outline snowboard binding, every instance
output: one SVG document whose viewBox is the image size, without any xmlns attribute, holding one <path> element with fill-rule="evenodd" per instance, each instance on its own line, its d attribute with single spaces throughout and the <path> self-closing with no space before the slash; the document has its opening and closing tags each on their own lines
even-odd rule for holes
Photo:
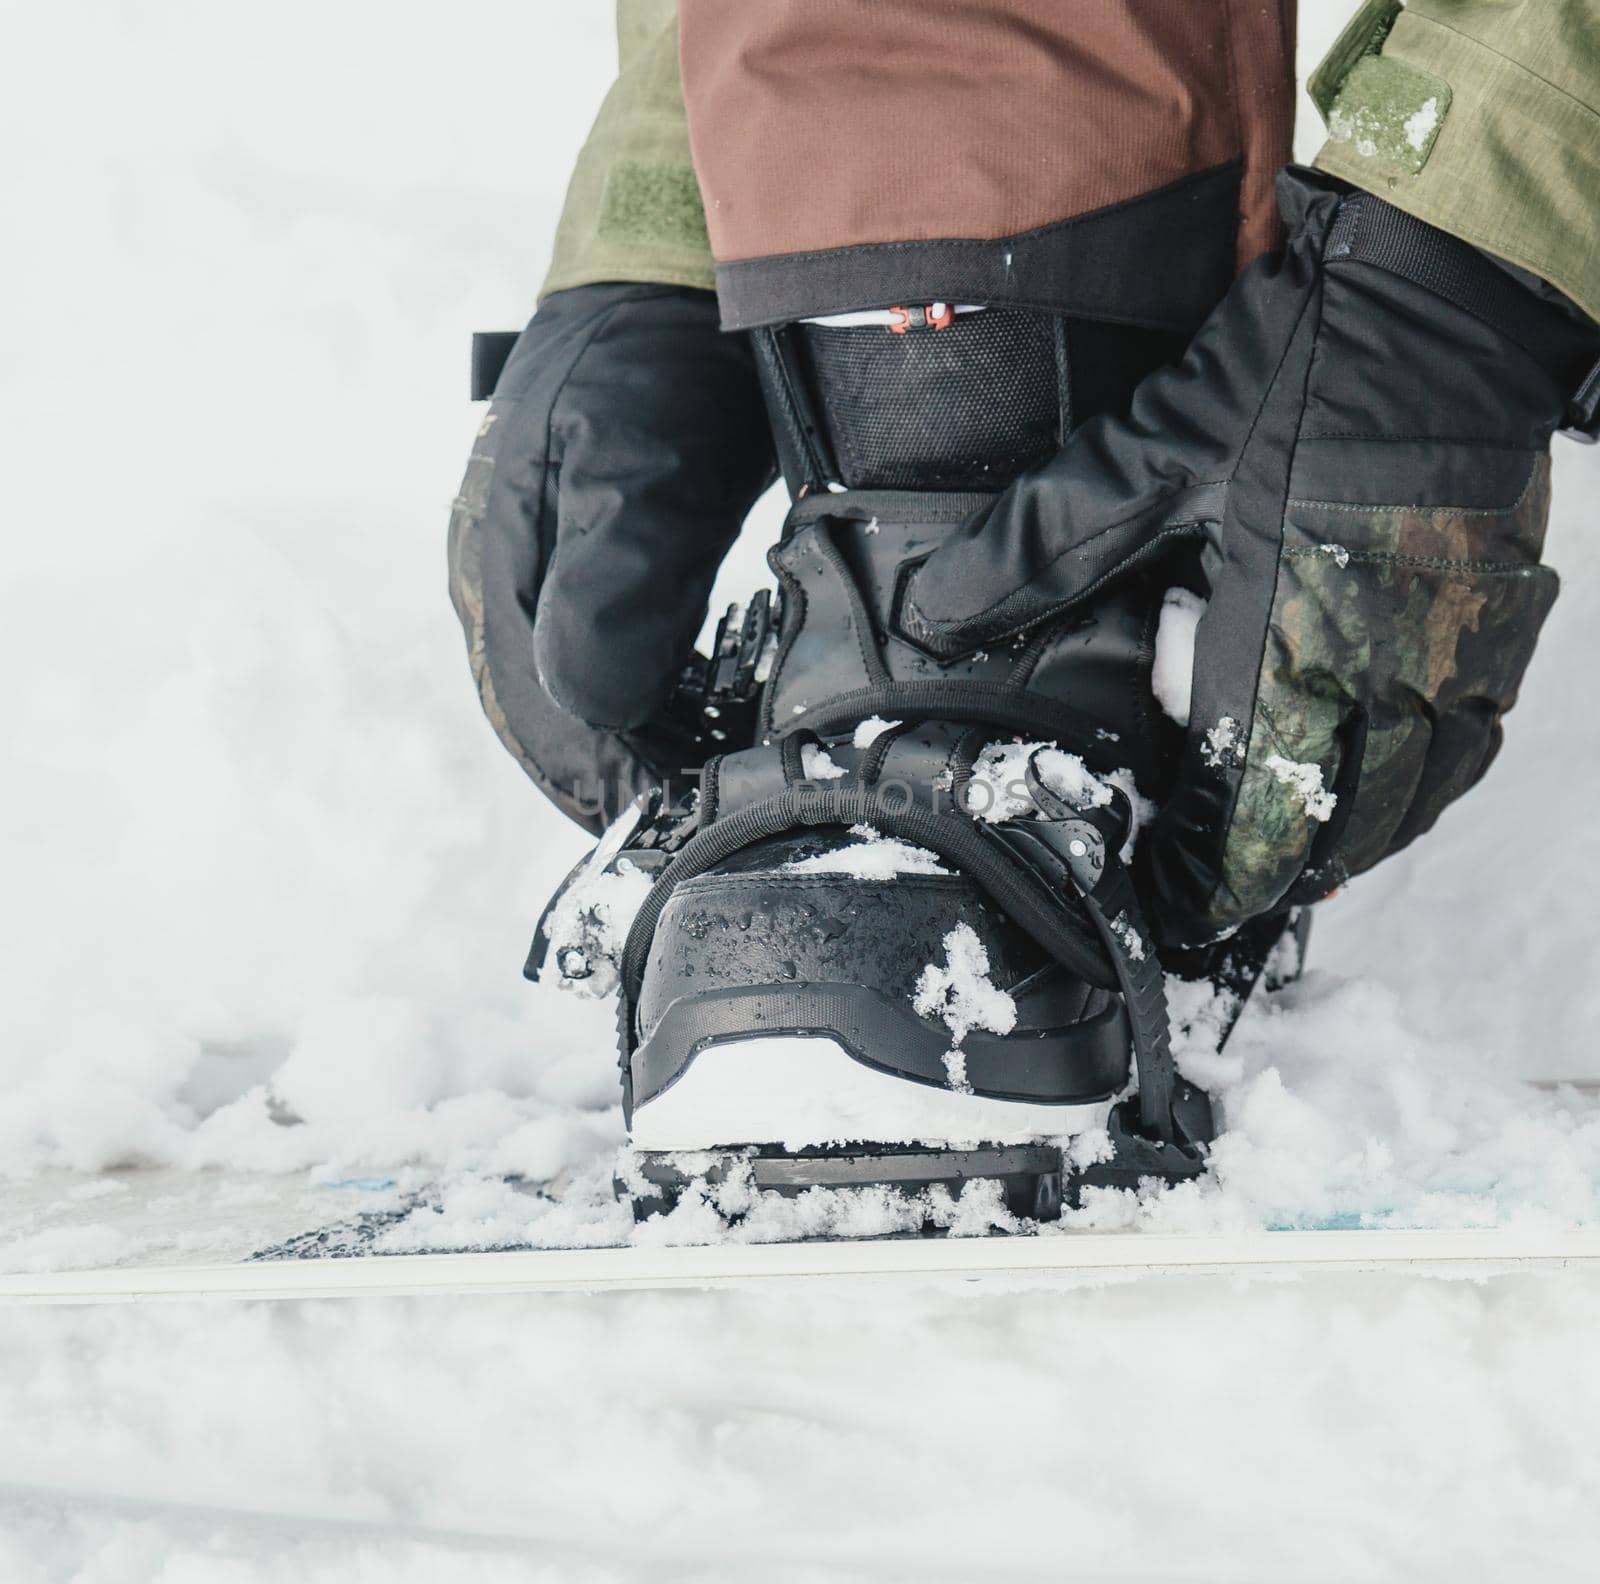
<svg viewBox="0 0 1600 1584">
<path fill-rule="evenodd" d="M 688 1187 L 741 1175 L 755 1188 L 793 1196 L 813 1188 L 886 1187 L 914 1196 L 994 1182 L 1004 1209 L 1020 1220 L 1051 1221 L 1089 1189 L 1200 1177 L 1214 1129 L 1209 1099 L 1175 1070 L 1162 961 L 1126 862 L 1136 840 L 1133 786 L 1159 799 L 1171 772 L 1177 731 L 1156 706 L 1149 680 L 1161 590 L 1135 581 L 998 649 L 938 660 L 900 622 L 904 588 L 913 569 L 987 498 L 1026 457 L 971 454 L 972 413 L 953 414 L 975 476 L 944 475 L 942 490 L 890 488 L 906 444 L 927 444 L 928 406 L 912 400 L 882 459 L 839 463 L 840 412 L 828 398 L 827 347 L 807 360 L 791 329 L 759 340 L 787 472 L 805 479 L 770 561 L 780 592 L 723 621 L 714 655 L 695 672 L 717 728 L 738 722 L 737 746 L 707 759 L 694 791 L 672 804 L 656 792 L 627 812 L 546 911 L 526 971 L 616 980 L 623 1105 L 634 1148 L 623 1192 L 641 1217 L 671 1205 Z M 1242 1004 L 1283 928 L 1277 919 L 1215 961 L 1191 960 Z M 617 911 L 583 906 L 585 887 L 625 878 L 638 903 L 624 937 Z M 1010 368 L 1027 362 L 1004 319 L 984 313 Z M 845 490 L 812 488 L 845 475 Z"/>
<path fill-rule="evenodd" d="M 908 567 L 957 519 L 957 501 L 877 494 L 799 502 L 771 559 L 782 585 L 777 658 L 761 690 L 758 727 L 769 740 L 710 759 L 694 792 L 669 808 L 658 794 L 630 810 L 588 862 L 584 874 L 633 872 L 649 884 L 625 937 L 608 945 L 619 992 L 619 1061 L 638 1174 L 626 1188 L 641 1216 L 669 1205 L 691 1184 L 746 1169 L 755 1188 L 791 1195 L 815 1187 L 889 1186 L 912 1195 L 996 1181 L 1006 1210 L 1020 1219 L 1051 1220 L 1088 1189 L 1199 1177 L 1214 1129 L 1208 1100 L 1174 1069 L 1161 960 L 1123 856 L 1133 835 L 1133 803 L 1114 781 L 1130 759 L 1157 782 L 1159 739 L 1129 674 L 1148 662 L 1150 601 L 1131 594 L 1006 652 L 939 667 L 896 632 L 894 604 Z M 954 997 L 989 994 L 1010 1011 L 963 1029 L 944 1017 L 926 976 L 951 978 L 961 948 L 987 985 L 956 985 Z M 1079 706 L 1081 677 L 1124 708 L 1114 727 L 1095 725 Z M 1236 989 L 1256 976 L 1279 931 L 1257 952 L 1230 951 Z M 569 978 L 594 973 L 594 949 L 569 962 L 556 942 L 553 965 Z M 534 974 L 553 954 L 548 921 L 528 966 Z"/>
</svg>

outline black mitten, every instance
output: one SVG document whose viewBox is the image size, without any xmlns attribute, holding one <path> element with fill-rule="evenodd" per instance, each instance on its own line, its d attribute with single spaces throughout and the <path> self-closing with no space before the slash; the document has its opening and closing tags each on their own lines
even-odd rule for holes
<svg viewBox="0 0 1600 1584">
<path fill-rule="evenodd" d="M 1196 943 L 1285 903 L 1317 898 L 1422 833 L 1488 767 L 1558 582 L 1539 562 L 1548 511 L 1550 433 L 1573 419 L 1571 403 L 1600 356 L 1600 333 L 1475 250 L 1375 199 L 1305 171 L 1286 171 L 1279 190 L 1292 236 L 1283 253 L 1248 270 L 1176 366 L 1148 378 L 1128 414 L 1086 423 L 1052 460 L 1020 478 L 922 566 L 909 585 L 903 625 L 928 649 L 949 657 L 1035 625 L 1087 599 L 1132 569 L 1155 565 L 1208 601 L 1197 628 L 1191 706 L 1176 790 L 1141 843 L 1147 901 L 1169 943 Z"/>
<path fill-rule="evenodd" d="M 451 586 L 486 711 L 503 740 L 545 793 L 577 821 L 594 830 L 635 793 L 689 768 L 690 741 L 665 713 L 680 671 L 691 655 L 717 569 L 750 507 L 775 476 L 772 442 L 748 338 L 719 331 L 714 297 L 708 292 L 661 286 L 599 284 L 552 294 L 523 332 L 497 385 L 451 519 Z"/>
</svg>

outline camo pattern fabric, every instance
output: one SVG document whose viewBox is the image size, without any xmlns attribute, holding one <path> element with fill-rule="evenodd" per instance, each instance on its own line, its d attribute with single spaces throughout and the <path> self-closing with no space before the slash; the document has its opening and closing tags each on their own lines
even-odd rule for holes
<svg viewBox="0 0 1600 1584">
<path fill-rule="evenodd" d="M 1218 763 L 1244 749 L 1244 771 L 1211 920 L 1220 930 L 1282 902 L 1316 900 L 1410 842 L 1483 775 L 1501 743 L 1501 716 L 1510 709 L 1559 586 L 1555 572 L 1539 564 L 1550 503 L 1550 459 L 1540 454 L 1520 499 L 1504 510 L 1362 506 L 1289 500 L 1273 612 L 1247 747 L 1237 723 L 1219 722 L 1206 740 Z"/>
</svg>

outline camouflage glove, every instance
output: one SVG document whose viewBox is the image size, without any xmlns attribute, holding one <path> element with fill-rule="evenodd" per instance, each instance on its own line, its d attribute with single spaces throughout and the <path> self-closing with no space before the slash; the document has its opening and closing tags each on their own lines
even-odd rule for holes
<svg viewBox="0 0 1600 1584">
<path fill-rule="evenodd" d="M 665 286 L 598 284 L 549 295 L 522 334 L 500 379 L 451 518 L 451 589 L 486 712 L 502 739 L 545 793 L 576 821 L 596 830 L 635 794 L 687 769 L 692 743 L 666 711 L 681 669 L 690 658 L 718 567 L 754 501 L 775 476 L 772 441 L 748 340 L 719 331 L 715 298 L 708 292 Z"/>
<path fill-rule="evenodd" d="M 1196 944 L 1275 907 L 1319 897 L 1421 834 L 1488 767 L 1558 581 L 1539 561 L 1548 512 L 1549 440 L 1600 351 L 1594 326 L 1474 250 L 1370 196 L 1309 172 L 1286 171 L 1279 192 L 1292 237 L 1283 253 L 1250 269 L 1200 332 L 1182 363 L 1147 379 L 1127 415 L 1087 422 L 1051 461 L 1019 479 L 923 564 L 908 586 L 903 627 L 933 653 L 948 657 L 1057 617 L 1129 571 L 1155 565 L 1208 601 L 1196 632 L 1191 704 L 1174 792 L 1141 843 L 1142 886 L 1168 944 Z"/>
</svg>

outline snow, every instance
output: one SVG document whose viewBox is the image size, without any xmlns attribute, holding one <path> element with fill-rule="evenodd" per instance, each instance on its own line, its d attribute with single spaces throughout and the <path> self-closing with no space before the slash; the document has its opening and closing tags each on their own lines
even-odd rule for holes
<svg viewBox="0 0 1600 1584">
<path fill-rule="evenodd" d="M 1267 957 L 1263 972 L 1264 982 L 1270 986 L 1281 984 L 1297 976 L 1306 966 L 1298 937 L 1290 931 L 1285 931 Z M 1297 920 L 1301 910 L 1295 910 L 1290 917 Z"/>
<path fill-rule="evenodd" d="M 1181 727 L 1189 725 L 1197 627 L 1208 603 L 1188 589 L 1176 587 L 1166 592 L 1159 618 L 1151 682 L 1156 701 L 1168 716 Z"/>
<path fill-rule="evenodd" d="M 862 750 L 869 749 L 883 733 L 902 725 L 900 721 L 886 720 L 875 715 L 868 717 L 857 724 L 852 741 L 855 748 Z M 868 531 L 873 531 L 877 519 L 873 519 L 873 523 L 868 525 Z"/>
<path fill-rule="evenodd" d="M 1109 921 L 1109 928 L 1119 941 L 1131 960 L 1136 963 L 1144 961 L 1146 954 L 1146 943 L 1137 928 L 1124 911 L 1119 913 Z"/>
<path fill-rule="evenodd" d="M 468 0 L 466 7 L 284 4 L 249 30 L 234 7 L 59 3 L 26 9 L 7 95 L 0 402 L 12 529 L 0 567 L 0 868 L 0 1243 L 10 1264 L 67 1265 L 150 1255 L 152 1205 L 168 1252 L 214 1253 L 344 1195 L 387 1206 L 422 1184 L 437 1192 L 385 1234 L 394 1249 L 723 1236 L 707 1202 L 636 1232 L 609 1190 L 622 1136 L 608 1007 L 522 983 L 518 967 L 538 910 L 586 844 L 538 799 L 480 717 L 441 577 L 445 515 L 480 414 L 463 400 L 466 333 L 526 318 L 579 141 L 610 76 L 611 8 Z M 1201 1275 L 1033 1294 L 945 1287 L 0 1312 L 0 1577 L 24 1584 L 216 1584 L 972 1578 L 1003 1567 L 1071 1578 L 1586 1578 L 1593 1570 L 1600 1283 L 1575 1271 L 1450 1282 L 1339 1273 L 1258 1283 Z M 1253 1007 L 1219 1056 L 1198 994 L 1181 1005 L 1180 1062 L 1217 1092 L 1227 1125 L 1211 1180 L 1192 1191 L 1091 1205 L 1082 1220 L 1170 1231 L 1281 1224 L 1568 1225 L 1600 1222 L 1600 1109 L 1588 1091 L 1532 1089 L 1528 1077 L 1598 1077 L 1596 746 L 1558 679 L 1590 671 L 1600 585 L 1583 509 L 1600 485 L 1597 454 L 1558 443 L 1551 557 L 1568 578 L 1492 775 L 1415 847 L 1318 910 L 1307 980 Z M 909 1229 L 909 1211 L 882 1198 L 811 1197 L 752 1209 L 747 1237 Z M 779 510 L 770 500 L 735 553 L 713 608 L 758 586 Z M 1319 59 L 1349 7 L 1313 0 L 1301 6 L 1302 66 Z M 992 1204 L 948 1207 L 953 1231 L 997 1221 Z"/>
<path fill-rule="evenodd" d="M 1107 806 L 1112 796 L 1109 786 L 1089 771 L 1082 759 L 1049 743 L 1014 741 L 987 744 L 975 761 L 961 801 L 965 812 L 990 824 L 1034 815 L 1037 811 L 1025 778 L 1030 760 L 1034 760 L 1042 783 L 1077 809 Z"/>
<path fill-rule="evenodd" d="M 1265 761 L 1265 767 L 1300 800 L 1308 817 L 1320 823 L 1325 823 L 1332 817 L 1337 801 L 1336 795 L 1324 788 L 1321 767 L 1314 763 L 1296 763 L 1281 755 L 1271 755 Z"/>
<path fill-rule="evenodd" d="M 1142 795 L 1131 772 L 1124 767 L 1097 775 L 1077 756 L 1050 743 L 1017 741 L 989 743 L 977 757 L 960 799 L 964 813 L 991 824 L 1038 813 L 1025 776 L 1032 760 L 1044 785 L 1079 811 L 1108 805 L 1112 799 L 1112 788 L 1122 791 L 1132 815 L 1128 836 L 1119 854 L 1125 863 L 1132 860 L 1139 835 L 1156 812 L 1154 805 Z M 1103 734 L 1113 741 L 1116 734 Z"/>
<path fill-rule="evenodd" d="M 1392 152 L 1400 143 L 1419 153 L 1427 148 L 1443 119 L 1437 97 L 1430 97 L 1414 112 L 1402 118 L 1397 110 L 1392 114 L 1359 104 L 1353 110 L 1340 105 L 1331 110 L 1328 125 L 1328 136 L 1333 142 L 1351 144 L 1363 158 L 1375 158 L 1382 147 Z"/>
<path fill-rule="evenodd" d="M 1430 97 L 1415 113 L 1406 119 L 1404 126 L 1406 141 L 1413 150 L 1422 151 L 1441 122 L 1437 97 Z"/>
<path fill-rule="evenodd" d="M 1214 768 L 1242 760 L 1244 746 L 1239 722 L 1233 716 L 1223 716 L 1206 732 L 1202 755 L 1206 763 Z"/>
<path fill-rule="evenodd" d="M 1249 1288 L 1250 1323 L 1240 1324 L 1241 1287 L 1230 1277 L 1182 1277 L 1154 1304 L 1149 1288 L 1115 1285 L 1014 1299 L 943 1290 L 830 1289 L 797 1308 L 793 1293 L 711 1293 L 242 1307 L 181 1310 L 37 1312 L 9 1317 L 0 1409 L 20 1455 L 0 1465 L 0 1571 L 7 1579 L 226 1584 L 594 1584 L 760 1578 L 781 1584 L 987 1577 L 997 1564 L 1052 1578 L 1366 1579 L 1582 1578 L 1600 1462 L 1590 1423 L 1600 1372 L 1591 1334 L 1597 1287 L 1590 1278 L 1435 1284 L 1331 1274 Z M 1135 1471 L 1106 1441 L 1138 1402 L 1151 1405 Z"/>
<path fill-rule="evenodd" d="M 802 769 L 805 779 L 813 781 L 840 779 L 847 774 L 845 768 L 837 764 L 823 747 L 808 742 L 801 747 Z"/>
<path fill-rule="evenodd" d="M 783 865 L 785 872 L 799 874 L 832 874 L 848 876 L 865 881 L 891 881 L 902 875 L 933 875 L 950 873 L 933 852 L 897 838 L 886 837 L 870 825 L 861 824 L 851 828 L 850 833 L 856 840 Z"/>
<path fill-rule="evenodd" d="M 626 857 L 617 857 L 609 866 L 596 862 L 584 869 L 554 907 L 548 925 L 549 950 L 544 973 L 565 987 L 580 988 L 595 996 L 609 993 L 616 986 L 618 969 L 630 927 L 651 888 L 651 879 Z"/>
<path fill-rule="evenodd" d="M 954 1045 L 959 1047 L 974 1028 L 1005 1036 L 1015 1028 L 1018 1014 L 1014 998 L 991 982 L 988 951 L 970 924 L 960 922 L 943 937 L 946 964 L 929 963 L 920 972 L 913 995 L 913 1008 L 921 1017 L 941 1019 L 949 1029 Z"/>
<path fill-rule="evenodd" d="M 1188 1026 L 1174 1044 L 1181 1070 L 1220 1097 L 1228 1128 L 1216 1147 L 1214 1181 L 1139 1205 L 1102 1205 L 1093 1223 L 1177 1229 L 1276 1226 L 1441 1227 L 1594 1224 L 1600 1217 L 1600 1108 L 1588 1093 L 1536 1090 L 1507 1070 L 1497 1055 L 1411 1026 L 1393 988 L 1313 972 L 1302 982 L 1249 1008 L 1224 1053 L 1215 1055 L 1204 1005 L 1179 1006 Z"/>
</svg>

